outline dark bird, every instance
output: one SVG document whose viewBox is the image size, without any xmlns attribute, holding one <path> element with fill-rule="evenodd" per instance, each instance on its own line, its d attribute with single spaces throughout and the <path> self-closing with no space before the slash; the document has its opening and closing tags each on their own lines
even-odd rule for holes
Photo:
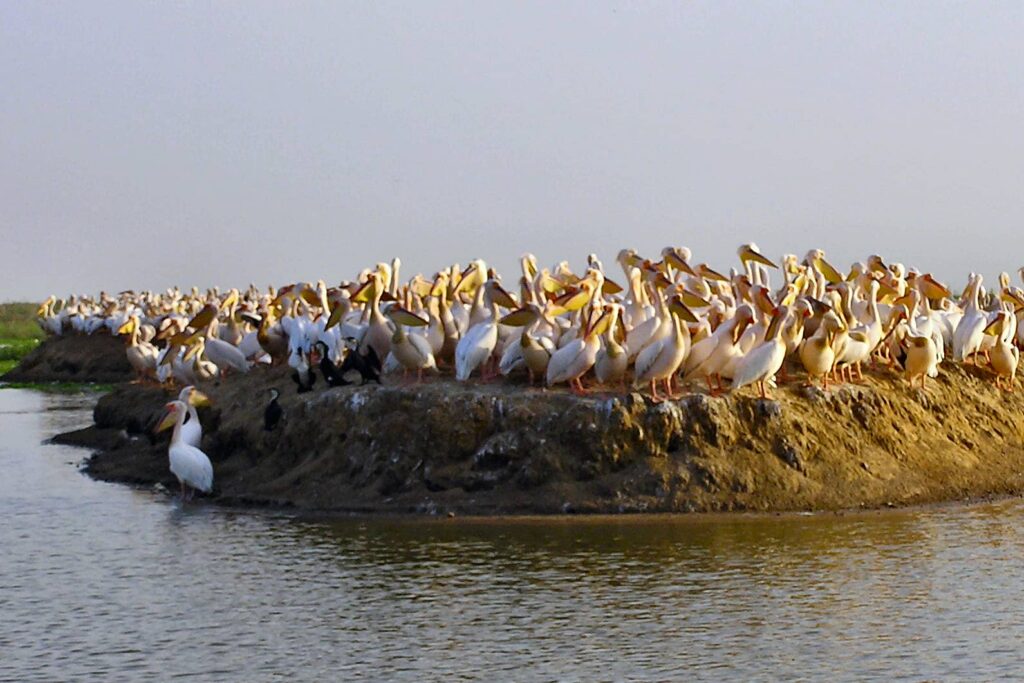
<svg viewBox="0 0 1024 683">
<path fill-rule="evenodd" d="M 278 399 L 280 392 L 275 388 L 270 388 L 271 399 L 264 412 L 264 431 L 273 431 L 283 417 L 283 410 L 279 404 Z"/>
<path fill-rule="evenodd" d="M 358 340 L 350 336 L 346 341 L 349 349 L 338 371 L 340 376 L 345 384 L 351 384 L 346 378 L 353 372 L 358 372 L 361 378 L 361 385 L 372 381 L 380 384 L 381 362 L 378 356 L 371 346 L 367 345 L 364 353 L 359 350 Z"/>
<path fill-rule="evenodd" d="M 316 379 L 315 373 L 308 361 L 308 359 L 304 351 L 300 349 L 298 354 L 298 358 L 292 373 L 292 378 L 297 386 L 297 393 L 305 393 L 311 391 Z"/>
<path fill-rule="evenodd" d="M 333 387 L 346 385 L 351 383 L 345 380 L 340 370 L 330 358 L 327 344 L 322 341 L 317 341 L 315 345 L 320 357 L 319 363 L 319 367 L 325 381 L 329 386 Z"/>
</svg>

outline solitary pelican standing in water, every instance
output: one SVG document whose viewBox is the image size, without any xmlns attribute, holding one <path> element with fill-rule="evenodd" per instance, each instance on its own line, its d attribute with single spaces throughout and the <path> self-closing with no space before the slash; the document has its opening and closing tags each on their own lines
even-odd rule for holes
<svg viewBox="0 0 1024 683">
<path fill-rule="evenodd" d="M 189 489 L 198 490 L 207 493 L 212 492 L 213 476 L 212 465 L 207 455 L 198 448 L 185 443 L 182 437 L 182 427 L 189 408 L 180 399 L 166 403 L 167 414 L 157 427 L 157 433 L 174 426 L 174 430 L 168 452 L 171 472 L 177 477 L 181 486 L 182 501 L 190 499 Z"/>
</svg>

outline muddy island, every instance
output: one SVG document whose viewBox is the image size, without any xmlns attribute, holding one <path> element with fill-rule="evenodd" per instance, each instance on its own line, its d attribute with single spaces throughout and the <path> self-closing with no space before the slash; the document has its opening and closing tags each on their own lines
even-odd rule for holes
<svg viewBox="0 0 1024 683">
<path fill-rule="evenodd" d="M 740 392 L 716 398 L 700 392 L 657 405 L 639 394 L 601 394 L 579 397 L 564 390 L 543 390 L 505 383 L 459 383 L 443 378 L 421 384 L 325 388 L 297 395 L 285 368 L 261 368 L 202 387 L 214 404 L 199 411 L 204 428 L 203 446 L 216 472 L 214 500 L 231 505 L 286 506 L 313 512 L 352 512 L 488 514 L 834 510 L 899 506 L 1015 494 L 1024 491 L 1024 399 L 993 388 L 989 373 L 969 365 L 948 365 L 927 390 L 912 389 L 883 370 L 868 372 L 864 382 L 823 391 L 794 381 L 777 388 L 771 401 Z M 57 437 L 58 441 L 96 449 L 85 470 L 97 479 L 174 489 L 175 481 L 167 467 L 167 435 L 152 436 L 152 429 L 173 393 L 151 384 L 121 384 L 97 402 L 94 426 Z M 264 431 L 262 416 L 272 386 L 280 389 L 285 418 L 273 432 Z"/>
</svg>

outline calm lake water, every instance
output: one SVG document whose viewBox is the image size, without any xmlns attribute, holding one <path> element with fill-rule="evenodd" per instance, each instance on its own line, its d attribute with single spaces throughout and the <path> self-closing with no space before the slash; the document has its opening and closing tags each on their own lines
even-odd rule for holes
<svg viewBox="0 0 1024 683">
<path fill-rule="evenodd" d="M 76 469 L 84 451 L 40 443 L 53 434 L 90 423 L 92 398 L 4 389 L 0 399 L 0 680 L 274 680 L 765 680 L 987 680 L 1024 675 L 1024 537 L 1024 504 L 1017 500 L 988 505 L 840 516 L 626 518 L 515 520 L 352 519 L 324 521 L 182 504 L 162 494 L 92 481 Z"/>
</svg>

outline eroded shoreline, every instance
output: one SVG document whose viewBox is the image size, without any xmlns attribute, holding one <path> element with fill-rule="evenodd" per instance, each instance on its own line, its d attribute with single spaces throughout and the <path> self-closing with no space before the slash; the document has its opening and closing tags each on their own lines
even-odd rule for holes
<svg viewBox="0 0 1024 683">
<path fill-rule="evenodd" d="M 794 382 L 778 388 L 772 401 L 762 401 L 743 393 L 716 398 L 694 393 L 677 402 L 654 405 L 638 394 L 577 397 L 563 391 L 543 391 L 519 385 L 459 384 L 443 378 L 426 384 L 323 388 L 297 396 L 285 368 L 261 368 L 204 388 L 215 404 L 202 412 L 204 445 L 217 473 L 213 500 L 230 505 L 280 506 L 314 514 L 353 513 L 473 514 L 478 515 L 756 511 L 821 511 L 910 506 L 1017 495 L 1024 491 L 1024 398 L 994 390 L 985 369 L 949 364 L 926 392 L 908 388 L 884 369 L 870 373 L 864 385 L 846 385 L 825 393 Z M 151 429 L 169 395 L 158 387 L 123 383 L 97 402 L 94 426 L 56 439 L 96 450 L 85 469 L 94 478 L 143 485 L 177 485 L 167 469 L 166 437 L 152 438 Z M 287 418 L 275 433 L 262 430 L 262 412 L 271 386 L 280 387 Z"/>
</svg>

